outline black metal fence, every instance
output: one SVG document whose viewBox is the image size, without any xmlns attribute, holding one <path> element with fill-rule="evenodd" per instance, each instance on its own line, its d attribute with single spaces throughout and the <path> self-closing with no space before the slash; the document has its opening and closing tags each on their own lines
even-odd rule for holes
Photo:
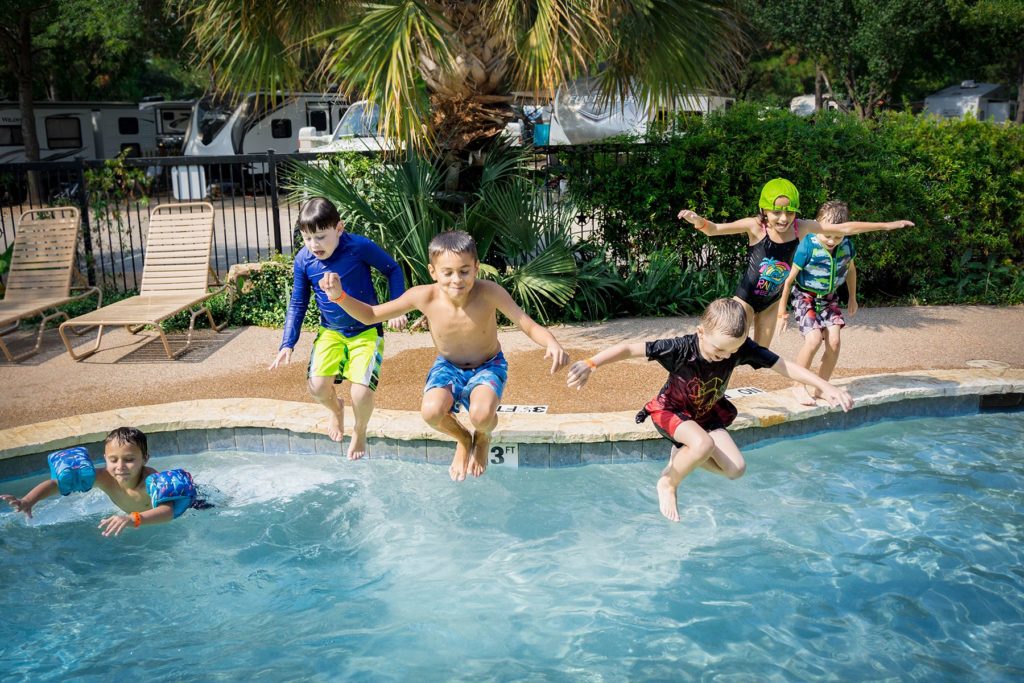
<svg viewBox="0 0 1024 683">
<path fill-rule="evenodd" d="M 147 227 L 151 208 L 166 203 L 206 200 L 216 207 L 212 265 L 219 275 L 225 275 L 232 264 L 259 261 L 276 252 L 288 254 L 293 250 L 293 227 L 299 208 L 281 188 L 290 163 L 312 163 L 324 154 L 279 154 L 272 153 L 218 157 L 153 157 L 126 159 L 123 166 L 142 172 L 147 180 L 146 200 L 126 199 L 116 202 L 95 202 L 101 187 L 90 187 L 88 171 L 103 168 L 104 161 L 38 162 L 0 165 L 0 252 L 6 251 L 15 239 L 18 219 L 23 211 L 44 206 L 73 204 L 80 207 L 83 225 L 79 247 L 79 268 L 91 284 L 99 284 L 111 291 L 137 290 L 141 279 Z M 569 182 L 556 162 L 556 154 L 594 154 L 596 148 L 559 148 L 538 148 L 536 168 L 546 203 L 558 203 Z M 588 234 L 597 218 L 581 214 L 577 221 L 577 236 Z M 618 150 L 615 154 L 629 154 L 628 150 Z"/>
</svg>

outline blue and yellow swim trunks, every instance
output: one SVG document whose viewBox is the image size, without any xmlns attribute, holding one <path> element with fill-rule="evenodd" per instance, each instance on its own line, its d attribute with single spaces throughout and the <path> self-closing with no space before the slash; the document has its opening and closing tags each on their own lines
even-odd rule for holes
<svg viewBox="0 0 1024 683">
<path fill-rule="evenodd" d="M 337 331 L 321 327 L 314 342 L 307 373 L 307 377 L 335 377 L 334 383 L 339 384 L 346 379 L 355 384 L 362 384 L 375 392 L 379 380 L 384 348 L 384 340 L 375 328 L 370 328 L 352 337 L 346 337 Z"/>
<path fill-rule="evenodd" d="M 436 360 L 427 377 L 424 393 L 436 388 L 446 388 L 450 390 L 454 398 L 451 412 L 458 413 L 460 405 L 469 409 L 470 396 L 474 388 L 483 385 L 490 387 L 500 400 L 507 379 L 508 363 L 500 350 L 496 355 L 476 368 L 462 369 L 440 356 Z"/>
</svg>

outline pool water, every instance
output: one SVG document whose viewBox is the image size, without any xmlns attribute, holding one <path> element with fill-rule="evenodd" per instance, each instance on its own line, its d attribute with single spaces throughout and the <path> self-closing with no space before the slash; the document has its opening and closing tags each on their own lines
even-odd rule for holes
<svg viewBox="0 0 1024 683">
<path fill-rule="evenodd" d="M 1024 677 L 1024 413 L 901 421 L 748 449 L 748 475 L 733 482 L 699 471 L 680 488 L 682 523 L 673 525 L 659 516 L 654 488 L 660 465 L 640 463 L 547 470 L 491 470 L 481 480 L 452 484 L 444 467 L 384 460 L 351 463 L 323 456 L 273 456 L 228 453 L 157 460 L 159 467 L 182 466 L 217 489 L 215 510 L 189 512 L 175 523 L 103 539 L 95 526 L 111 506 L 99 492 L 43 502 L 29 524 L 16 514 L 0 514 L 0 579 L 6 608 L 0 627 L 1 677 L 16 680 L 487 680 L 512 681 L 769 680 L 1012 681 Z"/>
</svg>

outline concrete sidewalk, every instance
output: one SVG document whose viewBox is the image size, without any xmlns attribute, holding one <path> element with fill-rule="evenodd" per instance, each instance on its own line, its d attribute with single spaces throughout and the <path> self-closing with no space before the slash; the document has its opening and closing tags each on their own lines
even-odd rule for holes
<svg viewBox="0 0 1024 683">
<path fill-rule="evenodd" d="M 167 360 L 154 334 L 134 336 L 119 328 L 106 334 L 102 351 L 78 364 L 68 356 L 55 330 L 47 332 L 41 353 L 20 364 L 0 366 L 4 397 L 0 413 L 0 428 L 120 408 L 207 398 L 269 398 L 308 403 L 312 415 L 324 410 L 308 397 L 305 386 L 305 367 L 313 335 L 304 332 L 289 367 L 270 372 L 267 368 L 280 344 L 281 331 L 258 328 L 235 328 L 216 334 L 202 330 L 195 348 L 177 361 Z M 921 369 L 960 369 L 973 359 L 991 359 L 1024 368 L 1024 307 L 1005 308 L 969 306 L 862 309 L 845 330 L 836 378 Z M 542 351 L 516 329 L 501 331 L 501 342 L 510 363 L 510 381 L 504 403 L 546 404 L 553 413 L 598 412 L 637 409 L 658 390 L 666 377 L 663 368 L 639 359 L 601 369 L 582 392 L 566 390 L 564 371 L 550 376 Z M 385 363 L 376 405 L 382 409 L 417 410 L 426 372 L 435 355 L 428 333 L 389 333 L 386 337 Z M 606 323 L 552 327 L 552 331 L 574 360 L 586 357 L 613 343 L 687 334 L 695 330 L 696 318 L 617 319 Z M 789 383 L 774 373 L 740 368 L 734 374 L 732 386 L 755 386 L 778 389 Z M 786 358 L 794 358 L 803 339 L 792 329 L 774 342 L 771 348 Z M 16 348 L 27 343 L 31 335 L 20 331 L 9 338 Z"/>
</svg>

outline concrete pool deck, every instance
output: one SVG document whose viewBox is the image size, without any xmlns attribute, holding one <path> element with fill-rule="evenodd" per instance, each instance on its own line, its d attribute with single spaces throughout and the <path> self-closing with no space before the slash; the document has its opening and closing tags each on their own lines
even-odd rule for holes
<svg viewBox="0 0 1024 683">
<path fill-rule="evenodd" d="M 85 362 L 74 363 L 50 333 L 40 355 L 20 365 L 2 365 L 4 398 L 0 428 L 0 461 L 76 444 L 97 442 L 112 428 L 130 423 L 154 435 L 154 454 L 226 448 L 278 452 L 343 453 L 345 446 L 327 440 L 324 410 L 305 395 L 303 365 L 313 335 L 304 333 L 289 369 L 266 371 L 281 338 L 278 330 L 243 328 L 204 336 L 198 347 L 177 361 L 167 361 L 149 335 L 130 336 L 122 330 L 113 331 L 104 351 Z M 855 398 L 855 409 L 848 417 L 822 406 L 804 407 L 791 398 L 788 381 L 769 371 L 736 370 L 731 386 L 757 386 L 768 393 L 734 399 L 741 414 L 731 430 L 745 443 L 895 416 L 977 410 L 979 395 L 1019 395 L 1024 389 L 1024 307 L 916 307 L 863 310 L 846 330 L 836 383 L 847 387 Z M 634 412 L 658 390 L 666 374 L 659 366 L 638 359 L 602 369 L 581 393 L 564 389 L 564 372 L 549 377 L 541 354 L 524 335 L 514 330 L 500 332 L 513 378 L 504 403 L 549 405 L 548 414 L 501 414 L 495 442 L 524 444 L 520 463 L 544 466 L 596 461 L 645 459 L 665 456 L 666 450 L 649 424 L 636 425 Z M 416 410 L 423 378 L 433 354 L 429 334 L 388 334 L 384 375 L 370 432 L 376 454 L 445 463 L 451 458 L 451 446 L 422 422 Z M 575 360 L 616 342 L 690 333 L 696 318 L 624 319 L 597 324 L 554 327 L 553 331 Z M 790 330 L 772 348 L 788 359 L 794 357 L 802 339 Z M 1005 362 L 1007 369 L 964 368 L 973 358 Z M 909 400 L 923 410 L 895 410 L 892 406 Z"/>
</svg>

